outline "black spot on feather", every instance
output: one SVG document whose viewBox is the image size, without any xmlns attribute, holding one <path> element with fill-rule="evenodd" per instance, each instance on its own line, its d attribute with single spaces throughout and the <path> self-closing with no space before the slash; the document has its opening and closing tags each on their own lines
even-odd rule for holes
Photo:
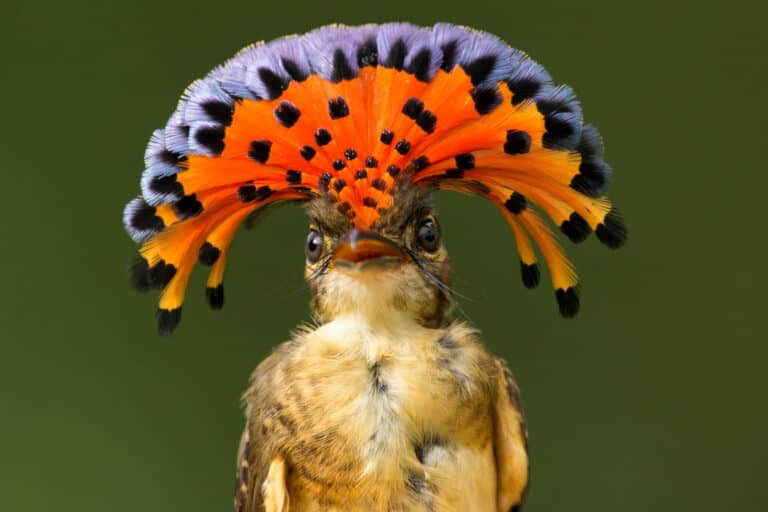
<svg viewBox="0 0 768 512">
<path fill-rule="evenodd" d="M 378 65 L 378 51 L 376 41 L 373 39 L 369 39 L 362 44 L 358 49 L 357 54 L 357 59 L 358 67 L 374 66 L 374 67 Z"/>
<path fill-rule="evenodd" d="M 604 191 L 608 183 L 608 178 L 611 173 L 611 167 L 598 156 L 592 156 L 585 159 L 583 159 L 579 167 L 579 173 L 573 177 L 570 186 L 580 192 L 591 197 L 599 197 Z"/>
<path fill-rule="evenodd" d="M 430 78 L 429 75 L 429 71 L 431 60 L 431 51 L 427 47 L 419 51 L 405 70 L 405 71 L 414 75 L 416 79 L 422 82 L 428 82 Z"/>
<path fill-rule="evenodd" d="M 451 71 L 455 65 L 456 51 L 457 45 L 457 41 L 454 40 L 445 44 L 441 46 L 443 56 L 442 58 L 441 69 L 447 72 Z"/>
<path fill-rule="evenodd" d="M 368 168 L 376 168 L 378 165 L 378 161 L 375 157 L 371 156 L 367 156 L 365 160 L 365 166 Z"/>
<path fill-rule="evenodd" d="M 411 143 L 405 139 L 401 139 L 396 143 L 395 148 L 398 153 L 402 155 L 405 155 L 410 151 L 411 147 Z"/>
<path fill-rule="evenodd" d="M 167 263 L 161 259 L 147 270 L 147 283 L 149 288 L 162 289 L 168 284 L 175 275 L 177 271 L 176 267 L 172 263 Z"/>
<path fill-rule="evenodd" d="M 603 244 L 612 249 L 617 249 L 623 246 L 627 239 L 627 229 L 617 212 L 612 209 L 606 216 L 602 223 L 598 224 L 596 231 L 596 235 Z"/>
<path fill-rule="evenodd" d="M 134 290 L 141 292 L 146 292 L 150 289 L 149 280 L 149 268 L 148 261 L 142 257 L 138 257 L 135 261 L 128 266 L 128 270 L 129 282 Z"/>
<path fill-rule="evenodd" d="M 528 152 L 530 149 L 530 145 L 531 141 L 530 136 L 526 131 L 510 130 L 507 133 L 507 137 L 504 146 L 504 152 L 511 155 L 523 154 Z"/>
<path fill-rule="evenodd" d="M 537 287 L 539 283 L 540 279 L 540 271 L 538 265 L 535 263 L 531 264 L 527 264 L 521 261 L 521 273 L 522 281 L 525 287 L 529 289 Z"/>
<path fill-rule="evenodd" d="M 295 170 L 290 170 L 290 169 L 286 171 L 286 182 L 291 185 L 296 185 L 301 183 L 302 175 L 301 171 Z"/>
<path fill-rule="evenodd" d="M 258 74 L 267 91 L 268 99 L 272 100 L 280 96 L 287 87 L 287 84 L 284 79 L 275 73 L 271 69 L 264 67 L 258 69 Z"/>
<path fill-rule="evenodd" d="M 165 163 L 171 166 L 178 166 L 179 163 L 187 160 L 187 156 L 167 149 L 163 149 L 158 155 L 158 159 L 159 158 Z"/>
<path fill-rule="evenodd" d="M 377 202 L 375 198 L 371 197 L 365 197 L 363 200 L 363 204 L 367 207 L 374 208 L 377 206 Z"/>
<path fill-rule="evenodd" d="M 579 243 L 585 240 L 591 231 L 589 225 L 585 219 L 576 212 L 572 212 L 568 220 L 563 221 L 560 227 L 561 231 L 574 243 Z"/>
<path fill-rule="evenodd" d="M 198 254 L 198 258 L 199 262 L 205 265 L 210 266 L 214 264 L 218 259 L 221 253 L 220 249 L 210 243 L 211 242 L 205 241 L 202 245 L 199 250 Z"/>
<path fill-rule="evenodd" d="M 223 308 L 224 300 L 224 294 L 223 283 L 215 287 L 206 287 L 206 297 L 208 301 L 210 307 L 215 310 L 219 310 Z"/>
<path fill-rule="evenodd" d="M 177 180 L 177 174 L 172 174 L 170 175 L 153 177 L 149 185 L 149 189 L 155 193 L 167 195 L 173 195 L 180 199 L 184 194 L 183 186 Z"/>
<path fill-rule="evenodd" d="M 219 123 L 224 126 L 229 126 L 232 122 L 232 118 L 234 110 L 233 106 L 221 101 L 211 100 L 201 104 L 200 106 L 209 117 L 210 119 Z"/>
<path fill-rule="evenodd" d="M 545 127 L 546 131 L 542 137 L 542 145 L 546 148 L 557 148 L 566 147 L 565 139 L 567 139 L 573 135 L 575 131 L 575 126 L 570 122 L 558 115 L 550 114 L 545 117 Z"/>
<path fill-rule="evenodd" d="M 365 169 L 361 169 L 357 171 L 356 172 L 354 178 L 356 180 L 367 179 L 368 175 L 367 171 Z"/>
<path fill-rule="evenodd" d="M 603 149 L 601 138 L 599 133 L 594 126 L 588 124 L 583 126 L 579 143 L 576 149 L 581 155 L 583 159 L 587 159 L 590 157 L 601 157 Z"/>
<path fill-rule="evenodd" d="M 337 193 L 341 192 L 341 191 L 346 185 L 346 184 L 345 180 L 341 178 L 338 178 L 334 180 L 333 185 Z"/>
<path fill-rule="evenodd" d="M 382 65 L 387 67 L 402 71 L 407 50 L 405 43 L 402 39 L 398 39 L 392 46 L 389 54 Z"/>
<path fill-rule="evenodd" d="M 459 169 L 468 170 L 475 168 L 475 158 L 473 154 L 469 153 L 461 154 L 455 156 L 455 161 L 456 165 Z"/>
<path fill-rule="evenodd" d="M 133 210 L 132 214 L 129 220 L 130 226 L 135 229 L 142 231 L 152 231 L 157 232 L 161 230 L 165 227 L 162 218 L 156 215 L 156 208 L 147 204 L 147 203 L 142 200 L 140 207 Z"/>
<path fill-rule="evenodd" d="M 432 112 L 428 110 L 424 110 L 417 116 L 416 120 L 416 124 L 425 132 L 429 134 L 434 132 L 436 126 L 437 118 Z"/>
<path fill-rule="evenodd" d="M 307 145 L 305 145 L 301 147 L 300 153 L 302 157 L 303 158 L 308 161 L 312 160 L 316 154 L 316 150 L 311 146 Z"/>
<path fill-rule="evenodd" d="M 345 117 L 349 115 L 349 108 L 344 98 L 340 97 L 336 97 L 328 100 L 328 107 L 329 117 L 332 119 L 339 119 Z"/>
<path fill-rule="evenodd" d="M 180 321 L 181 317 L 181 307 L 169 310 L 167 309 L 157 309 L 157 327 L 159 335 L 166 336 L 172 334 Z"/>
<path fill-rule="evenodd" d="M 469 63 L 463 66 L 464 71 L 471 77 L 472 86 L 477 86 L 488 77 L 496 64 L 497 58 L 495 55 L 488 55 L 486 56 L 480 57 Z"/>
<path fill-rule="evenodd" d="M 344 154 L 346 159 L 348 160 L 352 160 L 356 158 L 357 158 L 357 154 L 356 150 L 352 148 L 349 148 L 345 150 Z"/>
<path fill-rule="evenodd" d="M 299 67 L 296 62 L 288 58 L 282 57 L 281 62 L 285 70 L 292 79 L 298 82 L 302 82 L 308 78 L 308 74 Z"/>
<path fill-rule="evenodd" d="M 578 312 L 580 307 L 580 303 L 577 289 L 573 287 L 565 289 L 560 288 L 556 290 L 556 298 L 558 303 L 561 316 L 568 318 L 574 317 Z"/>
<path fill-rule="evenodd" d="M 377 178 L 376 178 L 371 182 L 371 186 L 376 189 L 382 191 L 386 190 L 386 184 L 385 180 L 379 177 Z"/>
<path fill-rule="evenodd" d="M 408 117 L 415 120 L 419 114 L 423 111 L 424 107 L 424 103 L 417 98 L 413 97 L 407 100 L 404 105 L 402 109 L 402 113 Z"/>
<path fill-rule="evenodd" d="M 252 201 L 255 193 L 256 189 L 254 185 L 245 185 L 239 187 L 237 193 L 239 198 L 241 202 L 248 202 Z"/>
<path fill-rule="evenodd" d="M 478 114 L 485 115 L 496 109 L 502 102 L 502 97 L 495 86 L 491 87 L 474 88 L 470 91 L 470 95 L 474 103 L 475 109 Z"/>
<path fill-rule="evenodd" d="M 344 52 L 340 49 L 335 49 L 333 56 L 333 67 L 330 78 L 333 83 L 337 83 L 343 80 L 350 80 L 355 78 L 355 73 L 350 65 Z"/>
<path fill-rule="evenodd" d="M 225 130 L 224 126 L 212 126 L 198 129 L 195 133 L 195 139 L 197 143 L 206 148 L 211 154 L 218 155 L 223 151 L 225 146 L 224 143 Z"/>
<path fill-rule="evenodd" d="M 595 191 L 599 188 L 592 183 L 585 176 L 581 174 L 577 174 L 571 179 L 570 187 L 579 192 L 588 196 L 593 197 L 597 197 L 600 195 Z"/>
<path fill-rule="evenodd" d="M 332 136 L 327 130 L 323 128 L 319 128 L 314 134 L 315 140 L 318 146 L 324 146 L 328 144 L 332 140 Z"/>
<path fill-rule="evenodd" d="M 507 200 L 505 203 L 505 206 L 507 210 L 514 214 L 518 214 L 525 210 L 527 206 L 527 202 L 525 197 L 521 194 L 515 191 Z"/>
<path fill-rule="evenodd" d="M 511 102 L 513 105 L 517 105 L 527 100 L 531 99 L 538 93 L 541 86 L 541 82 L 535 78 L 529 77 L 522 77 L 510 80 L 506 83 L 513 95 Z"/>
<path fill-rule="evenodd" d="M 268 186 L 261 186 L 257 188 L 253 185 L 240 186 L 238 190 L 238 194 L 240 201 L 245 203 L 255 201 L 262 201 L 270 196 L 274 191 Z"/>
<path fill-rule="evenodd" d="M 268 140 L 255 140 L 250 142 L 250 148 L 248 152 L 248 156 L 252 159 L 262 164 L 266 163 L 269 157 L 271 149 L 272 142 Z"/>
<path fill-rule="evenodd" d="M 385 129 L 381 131 L 380 140 L 383 144 L 390 145 L 393 140 L 394 134 L 391 130 Z"/>
<path fill-rule="evenodd" d="M 429 159 L 425 156 L 421 155 L 412 162 L 413 167 L 416 172 L 420 171 L 424 169 L 430 165 Z"/>
<path fill-rule="evenodd" d="M 393 178 L 396 178 L 399 174 L 401 170 L 400 167 L 394 164 L 390 164 L 387 169 L 387 173 Z"/>
<path fill-rule="evenodd" d="M 279 123 L 286 128 L 290 128 L 297 122 L 301 115 L 301 112 L 296 105 L 289 101 L 281 101 L 275 109 L 274 114 Z"/>
<path fill-rule="evenodd" d="M 202 203 L 197 198 L 195 193 L 185 196 L 171 204 L 172 208 L 177 217 L 181 220 L 184 220 L 200 214 L 203 210 Z"/>
<path fill-rule="evenodd" d="M 563 113 L 563 112 L 574 113 L 574 107 L 568 99 L 562 96 L 553 95 L 551 96 L 541 97 L 536 100 L 536 106 L 538 111 L 545 116 L 558 112 Z"/>
<path fill-rule="evenodd" d="M 342 170 L 346 167 L 346 163 L 341 159 L 335 159 L 332 164 L 333 168 L 337 171 L 341 171 Z"/>
</svg>

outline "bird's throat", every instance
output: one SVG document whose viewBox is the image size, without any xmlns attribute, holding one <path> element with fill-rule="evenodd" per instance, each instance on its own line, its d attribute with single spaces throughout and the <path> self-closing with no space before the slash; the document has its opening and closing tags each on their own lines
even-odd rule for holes
<svg viewBox="0 0 768 512">
<path fill-rule="evenodd" d="M 444 323 L 449 309 L 449 305 L 443 294 L 430 283 L 425 280 L 414 264 L 396 265 L 386 261 L 380 263 L 374 262 L 370 265 L 358 265 L 353 268 L 333 268 L 325 277 L 321 286 L 313 290 L 312 303 L 315 317 L 323 323 L 332 321 L 338 317 L 353 315 L 364 320 L 371 325 L 385 324 L 395 318 L 408 318 L 424 326 L 435 327 Z"/>
</svg>

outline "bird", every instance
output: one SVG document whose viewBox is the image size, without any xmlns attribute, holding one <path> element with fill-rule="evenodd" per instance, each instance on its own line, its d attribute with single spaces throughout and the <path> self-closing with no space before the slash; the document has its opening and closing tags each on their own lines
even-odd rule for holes
<svg viewBox="0 0 768 512">
<path fill-rule="evenodd" d="M 616 250 L 626 242 L 627 230 L 620 214 L 605 195 L 612 175 L 598 130 L 586 122 L 572 88 L 555 84 L 543 66 L 490 33 L 442 22 L 426 28 L 404 22 L 353 26 L 334 25 L 249 46 L 188 87 L 164 128 L 154 131 L 146 150 L 140 195 L 127 203 L 122 219 L 129 234 L 140 246 L 138 259 L 128 268 L 132 284 L 141 291 L 160 290 L 157 327 L 162 336 L 176 330 L 191 271 L 199 263 L 210 268 L 205 295 L 213 310 L 224 306 L 223 280 L 228 253 L 238 227 L 284 202 L 304 207 L 310 224 L 303 246 L 312 317 L 256 367 L 243 398 L 246 423 L 237 454 L 235 512 L 372 511 L 521 511 L 529 481 L 528 435 L 518 386 L 506 362 L 485 347 L 476 328 L 460 318 L 451 281 L 451 265 L 431 195 L 438 189 L 483 197 L 498 208 L 514 236 L 523 286 L 534 289 L 540 282 L 539 257 L 547 266 L 560 316 L 573 317 L 580 308 L 578 278 L 549 222 L 576 244 L 594 233 L 603 245 Z"/>
</svg>

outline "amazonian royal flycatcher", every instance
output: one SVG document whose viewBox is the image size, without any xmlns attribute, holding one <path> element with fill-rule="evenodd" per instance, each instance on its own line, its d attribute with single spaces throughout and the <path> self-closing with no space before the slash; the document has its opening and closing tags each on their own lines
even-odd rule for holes
<svg viewBox="0 0 768 512">
<path fill-rule="evenodd" d="M 177 326 L 189 277 L 197 261 L 210 267 L 206 295 L 214 310 L 224 305 L 223 276 L 233 236 L 241 222 L 281 202 L 302 203 L 309 217 L 305 275 L 311 294 L 313 324 L 301 328 L 257 367 L 245 396 L 247 422 L 238 453 L 235 507 L 237 512 L 376 511 L 519 511 L 528 483 L 527 435 L 517 386 L 506 364 L 483 346 L 474 330 L 454 317 L 450 266 L 430 192 L 440 189 L 480 195 L 496 205 L 515 235 L 523 284 L 530 289 L 539 284 L 538 252 L 547 265 L 561 315 L 571 318 L 579 308 L 576 274 L 541 215 L 548 216 L 572 242 L 582 242 L 593 230 L 602 243 L 614 249 L 625 243 L 626 229 L 605 195 L 611 174 L 597 129 L 583 123 L 581 109 L 570 88 L 554 84 L 543 67 L 490 34 L 447 23 L 425 28 L 399 23 L 355 27 L 329 26 L 301 35 L 252 45 L 189 86 L 165 127 L 154 132 L 148 146 L 140 196 L 128 203 L 124 215 L 125 228 L 142 249 L 130 273 L 138 289 L 161 288 L 158 316 L 159 333 L 168 335 Z"/>
</svg>

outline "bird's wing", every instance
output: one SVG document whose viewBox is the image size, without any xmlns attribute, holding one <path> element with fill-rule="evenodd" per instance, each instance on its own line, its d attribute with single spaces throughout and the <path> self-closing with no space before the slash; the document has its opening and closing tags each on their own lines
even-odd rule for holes
<svg viewBox="0 0 768 512">
<path fill-rule="evenodd" d="M 294 349 L 294 343 L 286 342 L 277 347 L 272 354 L 260 363 L 253 373 L 250 387 L 244 396 L 247 420 L 238 451 L 236 488 L 235 493 L 235 512 L 287 512 L 289 499 L 286 486 L 286 462 L 281 455 L 283 447 L 290 433 L 285 430 L 281 421 L 277 420 L 280 416 L 279 397 L 283 388 L 279 368 L 286 355 Z"/>
<path fill-rule="evenodd" d="M 248 422 L 242 435 L 238 451 L 237 464 L 236 485 L 234 502 L 235 506 L 235 512 L 247 512 L 253 510 L 260 510 L 263 505 L 263 500 L 260 488 L 260 475 L 264 472 L 261 471 L 259 458 L 257 454 L 257 449 L 254 445 L 251 430 L 250 422 Z"/>
<path fill-rule="evenodd" d="M 495 433 L 494 448 L 497 470 L 498 488 L 498 512 L 516 512 L 520 510 L 525 496 L 528 480 L 527 431 L 520 402 L 518 387 L 511 372 L 503 360 L 497 358 L 496 363 L 498 368 L 494 409 L 494 429 Z"/>
<path fill-rule="evenodd" d="M 288 495 L 286 485 L 286 464 L 283 458 L 279 456 L 274 457 L 268 464 L 262 462 L 251 431 L 250 422 L 248 422 L 242 436 L 238 453 L 238 457 L 235 496 L 234 500 L 235 512 L 288 512 Z"/>
</svg>

